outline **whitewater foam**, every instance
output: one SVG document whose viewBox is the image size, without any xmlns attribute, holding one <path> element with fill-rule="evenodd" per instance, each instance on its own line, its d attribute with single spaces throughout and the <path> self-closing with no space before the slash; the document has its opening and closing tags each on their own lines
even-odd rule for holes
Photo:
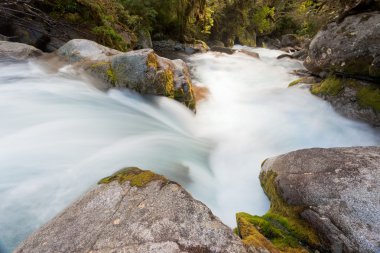
<svg viewBox="0 0 380 253">
<path fill-rule="evenodd" d="M 167 98 L 143 97 L 133 92 L 113 90 L 104 93 L 93 88 L 91 84 L 75 75 L 70 66 L 63 67 L 58 73 L 47 72 L 36 62 L 17 64 L 1 64 L 0 69 L 0 186 L 0 237 L 9 251 L 30 233 L 55 215 L 84 192 L 95 185 L 98 180 L 126 166 L 137 166 L 155 171 L 181 183 L 196 197 L 208 205 L 212 211 L 231 227 L 235 226 L 235 213 L 243 211 L 255 214 L 264 214 L 270 206 L 257 180 L 261 163 L 265 158 L 300 148 L 366 145 L 378 145 L 380 141 L 377 132 L 367 125 L 346 119 L 338 115 L 329 104 L 310 94 L 307 89 L 287 88 L 287 84 L 296 78 L 288 73 L 293 69 L 302 68 L 300 62 L 287 59 L 275 60 L 280 51 L 245 48 L 259 53 L 262 59 L 256 59 L 243 54 L 228 55 L 213 53 L 191 56 L 191 65 L 195 81 L 210 90 L 209 98 L 199 104 L 196 116 L 182 105 Z"/>
</svg>

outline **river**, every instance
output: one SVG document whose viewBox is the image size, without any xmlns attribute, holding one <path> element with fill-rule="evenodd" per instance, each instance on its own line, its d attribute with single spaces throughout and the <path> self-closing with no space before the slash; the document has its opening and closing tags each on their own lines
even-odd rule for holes
<svg viewBox="0 0 380 253">
<path fill-rule="evenodd" d="M 261 163 L 265 158 L 301 148 L 365 145 L 380 145 L 379 133 L 367 125 L 347 119 L 337 114 L 328 103 L 314 96 L 306 88 L 286 87 L 296 77 L 288 73 L 292 70 L 302 68 L 301 62 L 287 59 L 275 60 L 281 51 L 246 48 L 260 54 L 261 60 L 242 54 L 229 55 L 214 53 L 194 55 L 189 59 L 195 83 L 200 86 L 207 87 L 210 92 L 206 100 L 199 103 L 196 116 L 177 102 L 166 98 L 144 97 L 127 90 L 111 90 L 105 93 L 93 88 L 90 81 L 76 75 L 71 66 L 61 67 L 58 72 L 48 71 L 37 62 L 17 63 L 0 63 L 0 241 L 9 252 L 24 238 L 63 209 L 84 192 L 95 185 L 98 180 L 124 167 L 136 166 L 163 174 L 171 179 L 179 182 L 197 198 L 209 206 L 213 212 L 231 227 L 235 226 L 235 213 L 242 211 L 254 214 L 263 214 L 269 209 L 269 203 L 262 190 L 258 178 Z"/>
</svg>

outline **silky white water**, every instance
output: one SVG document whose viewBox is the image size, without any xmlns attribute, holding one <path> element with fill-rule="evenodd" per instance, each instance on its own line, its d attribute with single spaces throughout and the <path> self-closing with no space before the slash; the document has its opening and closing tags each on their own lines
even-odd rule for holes
<svg viewBox="0 0 380 253">
<path fill-rule="evenodd" d="M 301 67 L 301 63 L 286 59 L 278 60 L 274 58 L 282 52 L 261 49 L 255 49 L 261 56 L 260 60 L 242 54 L 228 55 L 211 53 L 194 56 L 190 59 L 195 82 L 208 88 L 210 92 L 208 99 L 199 103 L 196 116 L 177 102 L 164 98 L 144 98 L 128 91 L 111 90 L 107 94 L 93 88 L 89 82 L 76 77 L 70 67 L 64 67 L 57 73 L 49 73 L 34 62 L 19 64 L 0 64 L 0 240 L 9 251 L 31 232 L 50 219 L 103 177 L 109 175 L 123 167 L 132 166 L 153 170 L 181 183 L 196 197 L 208 205 L 216 215 L 231 227 L 235 226 L 235 213 L 242 211 L 260 215 L 267 211 L 269 204 L 259 184 L 258 177 L 261 163 L 265 158 L 300 148 L 364 145 L 380 145 L 379 133 L 365 124 L 352 121 L 339 116 L 327 103 L 311 95 L 307 89 L 287 88 L 287 84 L 296 78 L 288 72 Z"/>
</svg>

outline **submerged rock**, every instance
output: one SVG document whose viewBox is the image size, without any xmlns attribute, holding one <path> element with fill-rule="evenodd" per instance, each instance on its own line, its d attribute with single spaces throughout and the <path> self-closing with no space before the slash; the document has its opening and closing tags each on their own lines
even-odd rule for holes
<svg viewBox="0 0 380 253">
<path fill-rule="evenodd" d="M 38 49 L 32 46 L 20 43 L 4 41 L 0 41 L 0 60 L 3 61 L 13 61 L 24 60 L 35 57 L 41 56 L 44 53 Z"/>
<path fill-rule="evenodd" d="M 333 22 L 329 24 L 317 34 L 310 44 L 308 55 L 304 63 L 305 67 L 315 74 L 320 74 L 324 72 L 331 73 L 331 72 L 353 77 L 369 80 L 380 80 L 380 16 L 380 12 L 372 12 L 370 13 L 363 13 L 346 17 L 341 23 Z"/>
<path fill-rule="evenodd" d="M 195 100 L 189 71 L 186 64 L 181 60 L 177 60 L 173 61 L 156 55 L 152 49 L 145 49 L 132 51 L 124 53 L 119 51 L 102 46 L 92 41 L 84 40 L 71 40 L 63 46 L 57 52 L 58 55 L 86 70 L 86 72 L 99 79 L 106 85 L 105 89 L 114 88 L 130 88 L 142 94 L 156 95 L 170 97 L 184 104 L 191 109 L 195 110 Z"/>
<path fill-rule="evenodd" d="M 249 51 L 244 49 L 238 51 L 238 52 L 242 53 L 254 58 L 259 59 L 260 59 L 260 55 L 258 53 Z"/>
<path fill-rule="evenodd" d="M 240 239 L 225 225 L 202 203 L 194 199 L 179 185 L 149 171 L 143 171 L 136 168 L 129 168 L 120 171 L 111 176 L 100 181 L 100 185 L 86 194 L 63 212 L 24 241 L 14 252 L 22 252 L 37 253 L 50 252 L 123 252 L 127 253 L 142 252 L 172 253 L 179 252 L 222 252 L 229 253 L 246 251 Z"/>
<path fill-rule="evenodd" d="M 293 217 L 297 216 L 308 223 L 317 233 L 325 249 L 332 252 L 380 252 L 380 205 L 379 201 L 380 185 L 380 147 L 353 147 L 351 148 L 339 148 L 323 149 L 317 148 L 297 151 L 269 159 L 264 162 L 260 178 L 266 193 L 271 201 L 271 211 L 280 213 L 285 217 Z"/>
</svg>

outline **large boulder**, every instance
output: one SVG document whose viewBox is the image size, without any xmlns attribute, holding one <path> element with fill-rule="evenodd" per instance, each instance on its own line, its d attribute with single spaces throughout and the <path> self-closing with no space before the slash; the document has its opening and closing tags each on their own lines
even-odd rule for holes
<svg viewBox="0 0 380 253">
<path fill-rule="evenodd" d="M 379 81 L 380 79 L 380 12 L 369 12 L 345 17 L 342 22 L 334 22 L 330 23 L 315 36 L 310 45 L 308 56 L 304 63 L 306 68 L 315 74 L 331 73 L 331 72 L 358 78 Z"/>
<path fill-rule="evenodd" d="M 324 246 L 331 252 L 380 252 L 380 204 L 379 200 L 380 188 L 380 147 L 352 147 L 350 148 L 337 148 L 325 149 L 317 148 L 297 151 L 269 159 L 264 162 L 260 179 L 267 194 L 271 201 L 271 209 L 281 210 L 284 215 L 292 215 L 293 211 L 316 230 Z"/>
<path fill-rule="evenodd" d="M 136 168 L 129 168 L 120 171 L 109 177 L 102 180 L 96 188 L 90 191 L 19 245 L 15 252 L 41 253 L 46 252 L 66 253 L 73 252 L 116 252 L 133 253 L 137 252 L 178 253 L 218 252 L 233 253 L 246 252 L 241 240 L 225 225 L 202 203 L 194 199 L 179 185 L 149 171 L 143 171 Z"/>
<path fill-rule="evenodd" d="M 191 109 L 195 110 L 195 99 L 193 93 L 192 83 L 187 65 L 181 60 L 177 60 L 173 61 L 156 55 L 152 49 L 146 49 L 131 51 L 126 53 L 105 47 L 92 41 L 76 39 L 68 42 L 57 51 L 58 55 L 82 68 L 91 75 L 101 80 L 105 85 L 107 89 L 116 87 L 119 88 L 129 88 L 143 94 L 163 96 L 173 98 L 184 104 Z"/>
<path fill-rule="evenodd" d="M 12 42 L 4 41 L 0 41 L 0 61 L 15 61 L 24 60 L 35 57 L 41 56 L 44 53 L 38 49 L 32 46 L 31 46 L 24 44 Z"/>
</svg>

